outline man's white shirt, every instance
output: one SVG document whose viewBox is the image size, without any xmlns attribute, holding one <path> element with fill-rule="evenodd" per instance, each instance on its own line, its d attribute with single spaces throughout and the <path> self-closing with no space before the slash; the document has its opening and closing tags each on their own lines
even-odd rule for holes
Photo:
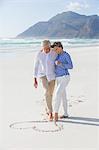
<svg viewBox="0 0 99 150">
<path fill-rule="evenodd" d="M 45 76 L 47 77 L 48 81 L 55 80 L 55 67 L 54 62 L 57 55 L 55 52 L 56 51 L 50 50 L 50 52 L 48 53 L 43 52 L 45 51 L 39 51 L 39 53 L 37 55 L 35 59 L 34 66 L 33 76 L 36 78 L 39 78 Z"/>
</svg>

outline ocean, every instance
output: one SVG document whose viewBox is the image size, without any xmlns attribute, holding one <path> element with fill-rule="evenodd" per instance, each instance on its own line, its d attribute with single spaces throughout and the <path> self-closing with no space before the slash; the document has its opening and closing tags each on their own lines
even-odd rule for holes
<svg viewBox="0 0 99 150">
<path fill-rule="evenodd" d="M 1 57 L 8 54 L 18 54 L 22 53 L 20 54 L 28 53 L 40 50 L 41 48 L 41 42 L 44 40 L 42 39 L 0 39 L 0 55 Z M 64 49 L 78 47 L 82 47 L 95 46 L 99 46 L 99 39 L 48 39 L 53 43 L 55 41 L 61 41 L 64 47 Z"/>
</svg>

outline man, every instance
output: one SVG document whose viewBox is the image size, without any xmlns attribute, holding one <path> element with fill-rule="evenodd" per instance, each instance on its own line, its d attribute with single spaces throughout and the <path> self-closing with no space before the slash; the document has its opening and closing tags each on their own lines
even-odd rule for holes
<svg viewBox="0 0 99 150">
<path fill-rule="evenodd" d="M 54 72 L 55 70 L 54 61 L 57 55 L 55 52 L 56 51 L 51 50 L 51 44 L 49 40 L 44 40 L 42 43 L 42 45 L 43 49 L 38 53 L 36 59 L 35 58 L 34 69 L 34 87 L 37 88 L 38 84 L 37 78 L 40 78 L 42 82 L 43 87 L 45 90 L 45 98 L 47 106 L 48 113 L 49 117 L 50 122 L 51 121 L 53 120 L 53 116 L 52 111 L 53 113 L 52 104 L 52 100 L 53 94 L 55 83 L 55 72 Z"/>
</svg>

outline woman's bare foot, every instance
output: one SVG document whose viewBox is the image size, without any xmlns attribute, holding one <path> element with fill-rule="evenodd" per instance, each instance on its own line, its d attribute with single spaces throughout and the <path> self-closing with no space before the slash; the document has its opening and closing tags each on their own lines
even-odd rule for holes
<svg viewBox="0 0 99 150">
<path fill-rule="evenodd" d="M 48 116 L 49 120 L 49 121 L 53 121 L 53 114 L 51 113 L 50 112 Z"/>
<path fill-rule="evenodd" d="M 60 116 L 60 119 L 64 119 L 69 117 L 67 116 L 64 115 Z"/>
<path fill-rule="evenodd" d="M 55 113 L 54 116 L 54 120 L 55 122 L 58 121 L 58 113 Z"/>
</svg>

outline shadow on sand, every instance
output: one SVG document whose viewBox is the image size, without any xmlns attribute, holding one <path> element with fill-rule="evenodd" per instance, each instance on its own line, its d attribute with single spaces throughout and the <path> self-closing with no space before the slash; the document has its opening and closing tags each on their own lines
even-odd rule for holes
<svg viewBox="0 0 99 150">
<path fill-rule="evenodd" d="M 78 124 L 85 125 L 98 126 L 99 126 L 99 119 L 97 118 L 93 118 L 79 117 L 71 117 L 73 116 L 69 117 L 68 119 L 59 120 L 59 122 L 68 123 Z"/>
</svg>

